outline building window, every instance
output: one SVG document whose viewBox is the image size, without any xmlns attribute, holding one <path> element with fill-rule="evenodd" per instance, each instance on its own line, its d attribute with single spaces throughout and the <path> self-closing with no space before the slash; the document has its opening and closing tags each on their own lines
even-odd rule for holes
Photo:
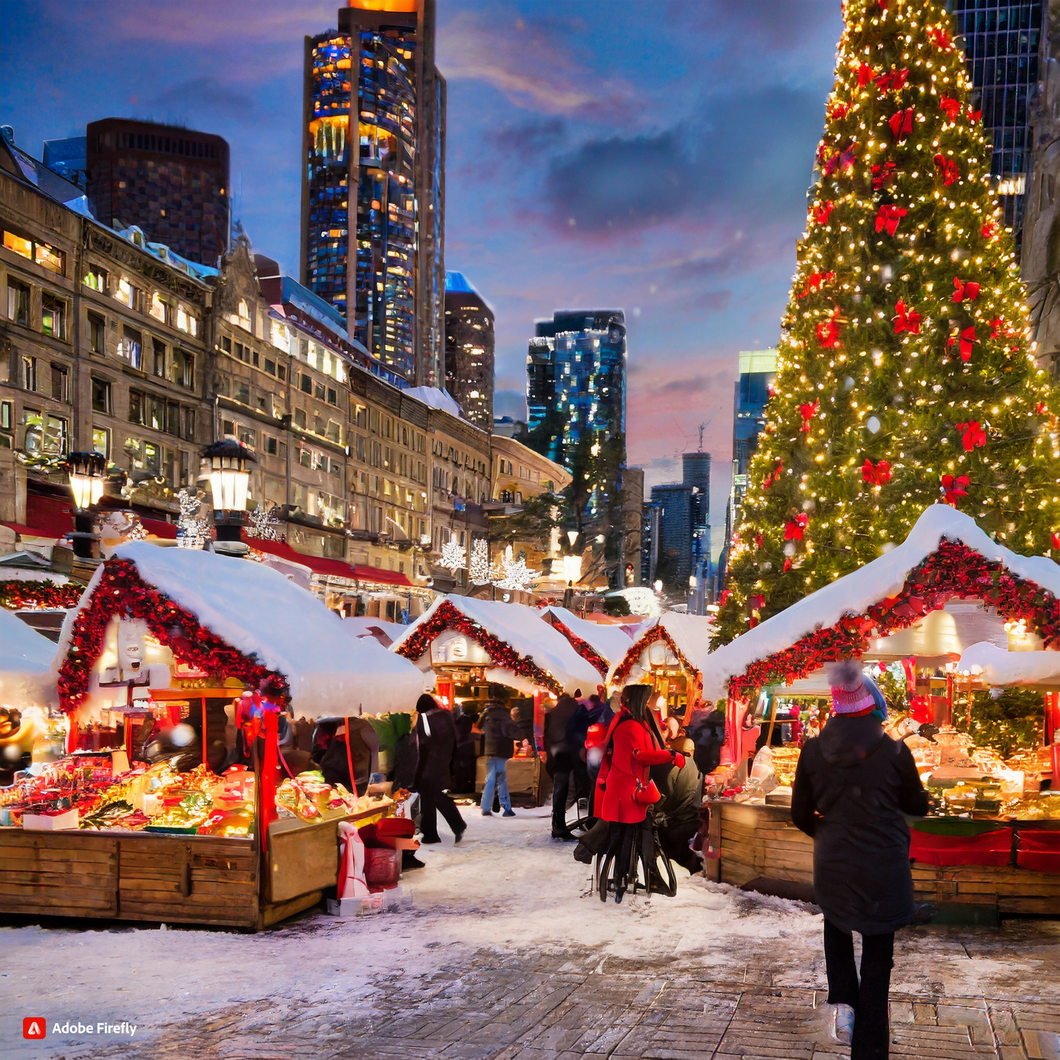
<svg viewBox="0 0 1060 1060">
<path fill-rule="evenodd" d="M 33 259 L 33 245 L 32 240 L 18 235 L 7 230 L 4 230 L 3 237 L 3 244 L 4 248 L 32 261 Z"/>
<path fill-rule="evenodd" d="M 110 415 L 111 409 L 111 385 L 110 381 L 93 376 L 91 381 L 92 399 L 92 410 Z"/>
<path fill-rule="evenodd" d="M 264 452 L 268 455 L 277 455 L 278 451 L 278 441 L 276 437 L 269 435 L 263 435 L 262 443 Z"/>
<path fill-rule="evenodd" d="M 50 271 L 60 274 L 64 273 L 64 253 L 48 244 L 41 242 L 36 242 L 12 232 L 5 230 L 3 234 L 3 244 L 5 248 L 25 258 Z"/>
<path fill-rule="evenodd" d="M 51 414 L 46 415 L 26 409 L 24 447 L 27 454 L 52 457 L 64 456 L 67 451 L 68 420 Z"/>
<path fill-rule="evenodd" d="M 135 369 L 142 370 L 143 349 L 141 332 L 125 324 L 123 328 L 123 335 L 119 355 L 129 363 Z"/>
<path fill-rule="evenodd" d="M 102 454 L 109 459 L 110 457 L 111 433 L 109 429 L 101 427 L 94 426 L 92 430 L 92 449 Z"/>
<path fill-rule="evenodd" d="M 313 389 L 312 379 L 309 375 L 302 373 L 300 380 L 300 387 L 301 391 L 307 394 L 311 394 Z"/>
<path fill-rule="evenodd" d="M 166 344 L 159 339 L 153 336 L 152 341 L 152 374 L 159 378 L 166 378 Z"/>
<path fill-rule="evenodd" d="M 51 397 L 61 402 L 68 403 L 70 399 L 69 390 L 69 370 L 64 366 L 53 364 L 51 368 Z"/>
<path fill-rule="evenodd" d="M 149 312 L 152 317 L 168 325 L 172 325 L 172 307 L 169 303 L 165 302 L 157 291 L 152 294 L 150 309 Z"/>
<path fill-rule="evenodd" d="M 294 413 L 294 423 L 296 427 L 305 430 L 307 426 L 307 417 L 304 409 L 296 409 Z"/>
<path fill-rule="evenodd" d="M 14 280 L 9 280 L 7 290 L 7 315 L 10 320 L 23 326 L 29 326 L 30 308 L 30 290 L 28 286 Z"/>
<path fill-rule="evenodd" d="M 103 269 L 94 265 L 88 265 L 83 280 L 84 285 L 100 293 L 106 294 L 108 286 L 108 273 Z"/>
<path fill-rule="evenodd" d="M 0 429 L 11 430 L 13 419 L 13 403 L 10 401 L 2 401 L 0 404 Z"/>
<path fill-rule="evenodd" d="M 128 418 L 129 422 L 141 425 L 145 424 L 145 397 L 142 392 L 135 390 L 129 390 L 129 409 Z"/>
<path fill-rule="evenodd" d="M 126 277 L 122 276 L 118 283 L 115 298 L 120 302 L 130 308 L 142 312 L 143 302 L 143 291 L 131 283 Z"/>
<path fill-rule="evenodd" d="M 57 339 L 66 339 L 66 305 L 62 300 L 45 294 L 42 299 L 42 306 L 41 329 L 44 334 Z"/>
<path fill-rule="evenodd" d="M 235 400 L 247 406 L 251 404 L 250 384 L 244 382 L 240 382 L 235 384 L 233 396 Z"/>
<path fill-rule="evenodd" d="M 159 398 L 149 394 L 146 398 L 146 421 L 148 426 L 155 430 L 162 431 L 166 430 L 165 413 L 165 402 Z"/>
<path fill-rule="evenodd" d="M 95 313 L 89 312 L 87 316 L 88 342 L 90 352 L 98 354 L 105 354 L 105 341 L 106 323 L 103 317 Z"/>
<path fill-rule="evenodd" d="M 194 355 L 178 348 L 174 348 L 171 364 L 170 375 L 170 381 L 190 390 L 194 384 Z"/>
<path fill-rule="evenodd" d="M 194 409 L 184 407 L 182 415 L 182 428 L 181 437 L 189 441 L 194 441 L 195 435 L 196 413 Z"/>
<path fill-rule="evenodd" d="M 22 355 L 19 360 L 20 372 L 20 384 L 23 389 L 29 391 L 36 391 L 37 385 L 37 361 L 35 357 Z"/>
</svg>

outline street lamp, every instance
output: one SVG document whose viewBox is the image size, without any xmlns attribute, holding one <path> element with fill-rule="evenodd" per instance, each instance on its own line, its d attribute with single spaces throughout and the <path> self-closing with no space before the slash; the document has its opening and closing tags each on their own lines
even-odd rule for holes
<svg viewBox="0 0 1060 1060">
<path fill-rule="evenodd" d="M 213 506 L 216 531 L 215 551 L 236 555 L 244 555 L 249 549 L 241 539 L 241 530 L 245 522 L 250 476 L 248 465 L 257 462 L 254 453 L 234 439 L 224 439 L 204 448 L 202 455 L 204 461 L 208 463 L 208 477 Z"/>
<path fill-rule="evenodd" d="M 75 530 L 72 536 L 74 554 L 81 559 L 92 559 L 92 554 L 94 507 L 102 497 L 106 467 L 106 459 L 103 454 L 95 451 L 70 453 L 65 465 L 69 476 L 69 483 L 75 506 Z"/>
</svg>

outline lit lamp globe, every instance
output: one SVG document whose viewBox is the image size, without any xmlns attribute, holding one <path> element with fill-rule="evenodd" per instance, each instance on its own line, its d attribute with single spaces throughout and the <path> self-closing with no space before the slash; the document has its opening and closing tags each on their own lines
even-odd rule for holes
<svg viewBox="0 0 1060 1060">
<path fill-rule="evenodd" d="M 209 445 L 202 451 L 211 493 L 216 531 L 215 551 L 242 556 L 249 548 L 241 539 L 249 493 L 250 465 L 257 462 L 253 452 L 234 439 L 225 439 Z"/>
<path fill-rule="evenodd" d="M 72 539 L 74 555 L 81 559 L 93 559 L 93 544 L 95 537 L 93 529 L 94 507 L 99 501 L 103 493 L 106 470 L 106 457 L 97 451 L 72 452 L 67 459 L 65 466 L 69 477 L 69 484 L 75 507 L 75 527 Z"/>
</svg>

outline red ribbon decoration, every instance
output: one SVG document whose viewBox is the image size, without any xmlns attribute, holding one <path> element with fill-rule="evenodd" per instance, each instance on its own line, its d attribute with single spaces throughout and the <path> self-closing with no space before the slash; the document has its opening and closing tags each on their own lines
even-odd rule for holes
<svg viewBox="0 0 1060 1060">
<path fill-rule="evenodd" d="M 960 179 L 960 171 L 956 162 L 940 154 L 936 154 L 933 159 L 941 177 L 944 186 L 951 185 Z"/>
<path fill-rule="evenodd" d="M 839 320 L 840 312 L 839 307 L 835 306 L 828 320 L 817 323 L 816 334 L 819 346 L 824 349 L 836 348 L 840 344 L 841 328 Z"/>
<path fill-rule="evenodd" d="M 904 300 L 899 299 L 895 305 L 896 316 L 894 318 L 893 330 L 896 335 L 905 332 L 912 334 L 920 334 L 922 316 L 914 310 L 907 309 Z"/>
<path fill-rule="evenodd" d="M 827 177 L 837 172 L 848 173 L 853 169 L 856 159 L 856 143 L 852 143 L 844 150 L 836 150 L 824 159 L 823 174 Z"/>
<path fill-rule="evenodd" d="M 825 272 L 814 272 L 809 276 L 803 290 L 796 296 L 802 300 L 818 290 L 826 283 L 831 281 L 836 276 L 832 270 Z"/>
<path fill-rule="evenodd" d="M 834 207 L 834 202 L 830 200 L 814 206 L 812 210 L 812 215 L 815 222 L 820 225 L 827 225 Z"/>
<path fill-rule="evenodd" d="M 950 122 L 955 122 L 960 113 L 961 107 L 961 102 L 955 98 L 946 96 L 942 96 L 939 102 L 939 106 Z"/>
<path fill-rule="evenodd" d="M 970 361 L 972 354 L 974 345 L 977 340 L 976 329 L 974 325 L 969 325 L 960 332 L 959 339 L 959 353 L 962 361 L 966 363 Z M 951 336 L 947 341 L 947 346 L 952 347 L 958 344 L 958 336 Z"/>
<path fill-rule="evenodd" d="M 970 123 L 976 123 L 982 120 L 982 110 L 969 108 L 967 114 Z"/>
<path fill-rule="evenodd" d="M 785 523 L 784 536 L 784 541 L 795 541 L 802 540 L 809 521 L 809 516 L 805 513 L 800 513 Z"/>
<path fill-rule="evenodd" d="M 988 240 L 992 240 L 997 237 L 999 231 L 999 227 L 997 223 L 993 221 L 986 221 L 981 227 L 981 235 Z"/>
<path fill-rule="evenodd" d="M 1051 543 L 1052 549 L 1056 550 L 1060 550 L 1060 532 L 1053 532 L 1051 536 Z"/>
<path fill-rule="evenodd" d="M 928 29 L 928 37 L 940 50 L 947 51 L 952 50 L 953 45 L 952 39 L 946 30 L 942 27 L 932 27 Z"/>
<path fill-rule="evenodd" d="M 892 479 L 891 467 L 888 461 L 882 459 L 874 465 L 871 459 L 866 458 L 861 470 L 863 480 L 870 485 L 881 486 L 886 484 Z"/>
<path fill-rule="evenodd" d="M 913 132 L 914 124 L 914 107 L 908 107 L 893 114 L 888 121 L 892 134 L 897 142 L 902 142 Z"/>
<path fill-rule="evenodd" d="M 954 277 L 953 281 L 954 287 L 954 292 L 952 296 L 952 302 L 959 303 L 965 300 L 974 301 L 979 297 L 981 288 L 979 283 L 974 281 L 963 281 L 958 277 Z"/>
<path fill-rule="evenodd" d="M 724 607 L 728 601 L 731 595 L 731 589 L 726 588 L 719 594 L 718 603 L 719 607 Z"/>
<path fill-rule="evenodd" d="M 998 338 L 999 336 L 1008 337 L 1013 337 L 1017 333 L 1007 323 L 1003 317 L 997 316 L 989 322 L 991 328 L 990 339 Z"/>
<path fill-rule="evenodd" d="M 871 168 L 872 179 L 871 183 L 873 191 L 881 191 L 890 183 L 896 174 L 897 167 L 895 162 L 889 160 L 884 163 L 873 164 Z"/>
<path fill-rule="evenodd" d="M 883 204 L 878 209 L 875 220 L 875 229 L 877 233 L 885 232 L 891 236 L 895 235 L 900 221 L 909 211 L 905 208 L 890 204 Z"/>
<path fill-rule="evenodd" d="M 778 460 L 775 466 L 766 476 L 763 481 L 762 489 L 767 490 L 778 481 L 783 471 L 784 463 Z"/>
<path fill-rule="evenodd" d="M 830 110 L 829 115 L 831 120 L 840 120 L 848 115 L 850 107 L 848 103 L 844 102 L 837 102 Z"/>
<path fill-rule="evenodd" d="M 765 599 L 764 595 L 759 593 L 751 596 L 748 600 L 751 610 L 760 610 L 765 604 Z"/>
<path fill-rule="evenodd" d="M 979 447 L 985 446 L 987 442 L 987 435 L 986 431 L 979 421 L 968 421 L 954 425 L 956 430 L 961 434 L 961 439 L 964 450 L 970 452 Z"/>
<path fill-rule="evenodd" d="M 858 87 L 863 87 L 873 81 L 876 76 L 874 69 L 869 65 L 863 62 L 857 67 Z"/>
<path fill-rule="evenodd" d="M 906 67 L 901 69 L 893 69 L 887 72 L 882 73 L 876 76 L 875 81 L 880 91 L 897 91 L 904 87 L 909 77 L 909 71 Z"/>
<path fill-rule="evenodd" d="M 945 502 L 956 507 L 958 499 L 967 496 L 967 489 L 970 484 L 970 478 L 965 475 L 954 476 L 950 474 L 944 474 L 940 480 Z"/>
<path fill-rule="evenodd" d="M 810 423 L 817 413 L 819 409 L 820 404 L 819 400 L 815 400 L 811 403 L 805 403 L 799 406 L 799 412 L 803 422 L 800 431 L 808 434 L 811 428 Z"/>
</svg>

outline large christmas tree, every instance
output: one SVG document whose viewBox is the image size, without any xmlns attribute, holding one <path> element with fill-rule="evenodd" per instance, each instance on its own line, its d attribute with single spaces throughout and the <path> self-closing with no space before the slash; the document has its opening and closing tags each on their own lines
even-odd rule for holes
<svg viewBox="0 0 1060 1060">
<path fill-rule="evenodd" d="M 719 639 L 727 640 L 900 542 L 928 504 L 950 502 L 1015 551 L 1044 554 L 1060 545 L 1057 423 L 1050 380 L 1035 364 L 1011 234 L 1003 227 L 989 177 L 990 145 L 971 99 L 965 64 L 949 15 L 938 0 L 848 0 L 833 90 L 817 155 L 818 171 L 778 350 L 778 371 L 730 564 L 728 594 L 719 617 Z"/>
</svg>

